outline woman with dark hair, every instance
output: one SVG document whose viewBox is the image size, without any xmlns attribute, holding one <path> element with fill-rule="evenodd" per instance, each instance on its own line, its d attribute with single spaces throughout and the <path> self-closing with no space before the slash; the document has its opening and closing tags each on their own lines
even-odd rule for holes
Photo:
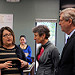
<svg viewBox="0 0 75 75">
<path fill-rule="evenodd" d="M 39 48 L 37 52 L 36 58 L 39 64 L 36 75 L 54 75 L 55 74 L 55 70 L 56 70 L 59 59 L 59 53 L 57 49 L 48 39 L 50 35 L 50 31 L 47 26 L 43 25 L 40 25 L 33 28 L 34 37 L 34 41 L 35 40 L 37 44 L 41 43 L 41 46 Z"/>
<path fill-rule="evenodd" d="M 21 35 L 20 38 L 20 45 L 18 45 L 23 51 L 25 53 L 27 60 L 27 61 L 30 65 L 32 63 L 31 54 L 32 56 L 32 51 L 30 46 L 28 44 L 27 46 L 26 40 L 26 36 L 25 35 Z"/>
<path fill-rule="evenodd" d="M 26 58 L 23 52 L 19 47 L 15 45 L 15 37 L 14 33 L 10 27 L 2 27 L 0 31 L 0 45 L 1 43 L 0 52 L 0 63 L 1 75 L 23 75 L 23 68 L 28 66 L 28 63 L 26 62 Z"/>
</svg>

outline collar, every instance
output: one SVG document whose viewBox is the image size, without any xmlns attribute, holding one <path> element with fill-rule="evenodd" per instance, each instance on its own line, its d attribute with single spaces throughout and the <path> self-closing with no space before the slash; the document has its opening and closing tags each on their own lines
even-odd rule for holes
<svg viewBox="0 0 75 75">
<path fill-rule="evenodd" d="M 45 48 L 44 49 L 47 47 L 50 41 L 49 41 L 44 45 L 41 46 Z"/>
<path fill-rule="evenodd" d="M 75 31 L 75 29 L 69 34 L 69 39 Z"/>
</svg>

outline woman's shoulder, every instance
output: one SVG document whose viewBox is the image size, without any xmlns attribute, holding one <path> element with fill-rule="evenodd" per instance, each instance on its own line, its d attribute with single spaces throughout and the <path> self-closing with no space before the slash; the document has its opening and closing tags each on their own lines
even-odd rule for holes
<svg viewBox="0 0 75 75">
<path fill-rule="evenodd" d="M 31 48 L 30 45 L 27 45 L 27 48 Z"/>
<path fill-rule="evenodd" d="M 31 46 L 27 44 L 27 47 L 29 47 Z"/>
<path fill-rule="evenodd" d="M 16 51 L 20 51 L 21 53 L 22 50 L 19 45 L 15 45 Z"/>
</svg>

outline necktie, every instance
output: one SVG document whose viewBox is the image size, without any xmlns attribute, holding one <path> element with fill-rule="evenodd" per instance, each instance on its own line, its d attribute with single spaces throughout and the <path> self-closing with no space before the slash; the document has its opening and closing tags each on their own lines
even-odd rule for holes
<svg viewBox="0 0 75 75">
<path fill-rule="evenodd" d="M 44 48 L 42 47 L 38 56 L 37 57 L 38 61 L 40 58 L 40 57 L 44 51 Z"/>
<path fill-rule="evenodd" d="M 68 36 L 67 41 L 68 43 L 69 38 Z"/>
</svg>

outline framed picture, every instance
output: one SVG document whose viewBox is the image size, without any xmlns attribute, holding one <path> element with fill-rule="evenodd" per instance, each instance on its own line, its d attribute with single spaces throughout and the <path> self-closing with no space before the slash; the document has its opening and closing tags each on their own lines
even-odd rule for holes
<svg viewBox="0 0 75 75">
<path fill-rule="evenodd" d="M 0 14 L 0 28 L 7 26 L 11 28 L 12 30 L 13 28 L 13 14 Z"/>
</svg>

